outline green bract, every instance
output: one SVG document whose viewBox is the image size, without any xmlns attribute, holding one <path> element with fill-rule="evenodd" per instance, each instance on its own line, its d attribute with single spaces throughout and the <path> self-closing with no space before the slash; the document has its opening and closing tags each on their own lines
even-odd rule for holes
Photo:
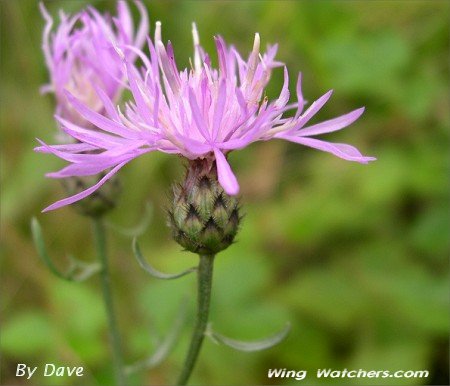
<svg viewBox="0 0 450 386">
<path fill-rule="evenodd" d="M 238 198 L 227 195 L 217 180 L 217 173 L 215 161 L 211 159 L 198 159 L 190 162 L 185 179 L 182 184 L 175 185 L 173 189 L 173 199 L 169 214 L 169 223 L 175 240 L 187 250 L 199 254 L 214 254 L 228 247 L 233 241 L 238 230 L 240 219 Z"/>
</svg>

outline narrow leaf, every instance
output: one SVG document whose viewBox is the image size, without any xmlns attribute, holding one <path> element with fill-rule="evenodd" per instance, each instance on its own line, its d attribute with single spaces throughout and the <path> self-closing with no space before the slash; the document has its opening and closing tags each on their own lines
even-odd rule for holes
<svg viewBox="0 0 450 386">
<path fill-rule="evenodd" d="M 170 280 L 179 278 L 184 276 L 197 270 L 197 267 L 192 267 L 186 270 L 176 274 L 169 274 L 163 273 L 158 271 L 149 264 L 143 257 L 138 244 L 136 237 L 133 240 L 132 247 L 134 255 L 138 262 L 141 267 L 142 268 L 153 277 L 164 280 Z"/>
<path fill-rule="evenodd" d="M 40 225 L 36 218 L 32 218 L 31 225 L 32 236 L 39 256 L 45 264 L 55 276 L 67 281 L 73 281 L 80 282 L 85 280 L 92 276 L 96 273 L 100 271 L 101 267 L 98 263 L 87 263 L 79 260 L 71 256 L 68 257 L 70 261 L 70 265 L 66 273 L 62 273 L 54 264 L 47 251 L 43 237 Z"/>
<path fill-rule="evenodd" d="M 157 366 L 165 360 L 173 349 L 178 341 L 187 318 L 187 302 L 183 301 L 177 316 L 174 321 L 174 322 L 169 331 L 169 332 L 158 346 L 152 355 L 131 365 L 125 367 L 126 374 L 131 374 L 141 370 L 153 368 Z"/>
<path fill-rule="evenodd" d="M 225 345 L 239 351 L 249 352 L 258 351 L 264 350 L 272 347 L 276 345 L 286 338 L 291 328 L 290 323 L 287 323 L 283 329 L 277 333 L 271 336 L 257 341 L 253 341 L 249 342 L 232 339 L 213 331 L 211 325 L 209 325 L 205 334 L 208 337 L 215 343 Z"/>
<path fill-rule="evenodd" d="M 134 226 L 129 228 L 123 227 L 110 223 L 107 224 L 107 226 L 119 233 L 125 236 L 130 237 L 137 237 L 141 235 L 145 232 L 149 225 L 152 217 L 153 212 L 153 208 L 151 202 L 147 202 L 145 206 L 144 213 L 138 224 Z"/>
</svg>

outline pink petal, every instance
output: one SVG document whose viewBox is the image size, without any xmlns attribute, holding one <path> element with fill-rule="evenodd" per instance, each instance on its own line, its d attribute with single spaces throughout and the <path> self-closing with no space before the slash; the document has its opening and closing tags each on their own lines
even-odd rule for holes
<svg viewBox="0 0 450 386">
<path fill-rule="evenodd" d="M 156 41 L 156 49 L 160 62 L 161 69 L 164 75 L 165 81 L 166 79 L 173 93 L 177 94 L 181 87 L 181 83 L 178 72 L 173 70 L 175 66 L 174 63 L 174 58 L 169 58 L 168 54 L 165 47 L 161 41 Z"/>
<path fill-rule="evenodd" d="M 53 72 L 53 64 L 52 55 L 50 47 L 50 37 L 51 31 L 53 24 L 53 20 L 47 11 L 42 1 L 39 5 L 40 11 L 46 21 L 46 25 L 44 29 L 43 36 L 43 44 L 42 46 L 46 62 L 47 65 L 51 72 Z"/>
<path fill-rule="evenodd" d="M 79 153 L 87 151 L 90 151 L 98 149 L 98 147 L 85 143 L 76 143 L 74 144 L 69 144 L 53 145 L 52 147 L 57 150 L 59 151 L 73 153 Z M 40 146 L 33 149 L 37 152 L 48 153 L 48 149 L 44 146 Z"/>
<path fill-rule="evenodd" d="M 111 120 L 92 110 L 87 107 L 70 93 L 66 91 L 66 96 L 77 111 L 87 120 L 99 128 L 105 131 L 130 139 L 140 139 L 141 137 L 139 133 L 135 131 L 129 129 L 123 125 Z"/>
<path fill-rule="evenodd" d="M 297 81 L 296 89 L 297 99 L 298 103 L 297 110 L 295 117 L 298 118 L 298 116 L 302 113 L 304 106 L 306 102 L 304 99 L 302 91 L 302 75 L 303 74 L 299 73 Z"/>
<path fill-rule="evenodd" d="M 188 137 L 181 134 L 177 134 L 176 136 L 183 144 L 186 150 L 190 153 L 197 155 L 203 155 L 211 151 L 211 145 L 207 144 L 204 143 Z"/>
<path fill-rule="evenodd" d="M 206 141 L 210 141 L 211 137 L 200 111 L 195 95 L 192 89 L 190 87 L 189 92 L 189 101 L 191 108 L 193 118 L 199 131 Z"/>
<path fill-rule="evenodd" d="M 159 126 L 158 116 L 159 114 L 160 92 L 160 91 L 159 87 L 155 87 L 154 97 L 153 114 L 153 123 L 154 127 L 158 128 Z"/>
<path fill-rule="evenodd" d="M 135 1 L 135 3 L 139 11 L 141 20 L 140 23 L 136 36 L 134 43 L 135 46 L 141 48 L 145 42 L 147 36 L 149 31 L 149 24 L 148 15 L 146 9 L 140 1 Z"/>
<path fill-rule="evenodd" d="M 114 146 L 121 145 L 128 143 L 128 140 L 123 138 L 110 135 L 103 132 L 85 129 L 74 124 L 58 116 L 55 116 L 56 120 L 61 123 L 63 131 L 74 138 L 82 142 L 84 142 L 100 148 L 109 148 Z"/>
<path fill-rule="evenodd" d="M 45 176 L 49 178 L 55 178 L 55 179 L 71 177 L 76 176 L 86 176 L 98 174 L 106 169 L 110 168 L 118 162 L 115 161 L 106 161 L 106 162 L 90 164 L 71 164 L 67 166 L 56 172 L 47 173 Z"/>
<path fill-rule="evenodd" d="M 148 36 L 147 41 L 149 49 L 150 54 L 151 70 L 152 68 L 153 78 L 157 79 L 159 74 L 158 69 L 158 57 L 156 51 L 156 49 L 151 40 Z"/>
<path fill-rule="evenodd" d="M 47 173 L 45 177 L 52 178 L 64 178 L 76 176 L 85 176 L 97 174 L 118 164 L 122 162 L 127 162 L 135 158 L 140 155 L 144 154 L 152 150 L 150 149 L 142 149 L 138 151 L 131 154 L 127 154 L 113 159 L 101 160 L 89 163 L 74 163 L 67 166 L 56 172 Z"/>
<path fill-rule="evenodd" d="M 90 153 L 84 154 L 77 154 L 65 152 L 60 151 L 46 144 L 42 141 L 38 139 L 42 146 L 46 149 L 44 152 L 53 154 L 67 161 L 75 163 L 83 163 L 100 162 L 104 160 L 112 160 L 118 157 L 128 154 L 132 153 L 136 153 L 140 147 L 146 144 L 144 141 L 135 141 L 130 144 L 104 151 L 105 152 L 94 154 Z"/>
<path fill-rule="evenodd" d="M 241 149 L 245 147 L 251 142 L 252 142 L 252 137 L 246 137 L 244 138 L 237 138 L 228 140 L 220 143 L 218 143 L 214 144 L 220 148 L 220 149 L 233 150 L 237 150 Z"/>
<path fill-rule="evenodd" d="M 104 91 L 94 83 L 92 83 L 93 86 L 96 92 L 103 104 L 107 113 L 110 118 L 117 122 L 121 122 L 118 114 L 114 106 L 112 101 Z"/>
<path fill-rule="evenodd" d="M 214 37 L 214 41 L 215 40 L 218 57 L 219 63 L 220 75 L 225 78 L 227 75 L 226 53 L 226 48 L 225 43 L 222 37 L 218 36 Z"/>
<path fill-rule="evenodd" d="M 119 1 L 117 5 L 117 11 L 119 24 L 123 29 L 128 38 L 132 38 L 133 32 L 133 22 L 131 17 L 129 8 L 126 2 L 124 1 Z"/>
<path fill-rule="evenodd" d="M 350 145 L 346 144 L 332 143 L 310 138 L 299 137 L 293 136 L 286 135 L 278 137 L 293 142 L 300 144 L 320 150 L 333 154 L 338 157 L 346 160 L 353 161 L 361 163 L 367 163 L 370 161 L 376 160 L 376 158 L 363 156 L 356 148 Z"/>
<path fill-rule="evenodd" d="M 289 87 L 289 80 L 288 71 L 286 67 L 284 67 L 284 82 L 281 93 L 280 94 L 275 104 L 278 108 L 279 107 L 285 106 L 288 101 L 290 96 Z"/>
<path fill-rule="evenodd" d="M 121 168 L 129 161 L 126 161 L 121 163 L 116 166 L 101 179 L 98 183 L 91 187 L 79 193 L 64 199 L 60 200 L 49 206 L 42 211 L 43 212 L 51 211 L 73 203 L 78 201 L 86 197 L 91 194 L 98 189 L 109 179 Z"/>
<path fill-rule="evenodd" d="M 329 99 L 331 97 L 333 90 L 330 90 L 318 99 L 299 117 L 294 129 L 298 129 L 302 127 L 320 110 Z"/>
<path fill-rule="evenodd" d="M 216 140 L 219 131 L 220 125 L 222 119 L 225 106 L 226 102 L 226 84 L 225 80 L 221 80 L 219 88 L 218 95 L 215 106 L 213 120 L 213 132 L 212 136 L 213 140 Z"/>
<path fill-rule="evenodd" d="M 337 131 L 348 126 L 358 119 L 362 114 L 366 108 L 363 107 L 346 114 L 339 117 L 322 122 L 303 129 L 299 130 L 295 133 L 301 136 L 309 136 L 322 134 Z"/>
<path fill-rule="evenodd" d="M 239 185 L 235 176 L 232 171 L 230 166 L 222 152 L 216 148 L 214 150 L 216 161 L 219 182 L 227 194 L 232 195 L 237 195 L 239 191 Z"/>
<path fill-rule="evenodd" d="M 147 124 L 151 125 L 153 121 L 153 118 L 150 113 L 149 108 L 146 103 L 141 91 L 138 86 L 137 81 L 138 75 L 136 69 L 126 60 L 126 69 L 128 78 L 130 85 L 131 91 L 135 100 L 138 111 L 140 115 L 144 120 Z"/>
</svg>

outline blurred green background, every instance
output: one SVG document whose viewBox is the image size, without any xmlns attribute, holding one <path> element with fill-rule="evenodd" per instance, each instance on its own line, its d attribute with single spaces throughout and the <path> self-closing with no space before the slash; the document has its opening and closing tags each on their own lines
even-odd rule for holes
<svg viewBox="0 0 450 386">
<path fill-rule="evenodd" d="M 279 330 L 287 320 L 293 324 L 290 335 L 281 345 L 261 353 L 238 353 L 206 341 L 191 383 L 207 385 L 282 384 L 448 384 L 448 321 L 449 291 L 448 270 L 449 234 L 448 169 L 449 97 L 448 93 L 449 3 L 436 1 L 306 2 L 284 1 L 150 1 L 146 3 L 152 23 L 162 20 L 164 39 L 173 41 L 179 66 L 186 66 L 191 53 L 191 22 L 196 20 L 204 47 L 213 51 L 213 34 L 220 34 L 246 55 L 256 31 L 261 34 L 262 44 L 280 42 L 278 58 L 289 66 L 293 91 L 297 71 L 303 71 L 305 97 L 311 102 L 332 87 L 336 93 L 317 118 L 323 120 L 365 105 L 366 113 L 351 128 L 322 137 L 334 141 L 354 144 L 365 154 L 379 158 L 368 166 L 350 163 L 321 152 L 280 141 L 258 143 L 229 157 L 240 181 L 245 218 L 236 244 L 217 257 L 213 291 L 211 319 L 219 332 L 240 339 L 258 339 Z M 2 244 L 1 361 L 2 384 L 66 385 L 79 384 L 106 385 L 112 382 L 105 319 L 97 276 L 84 283 L 66 283 L 53 276 L 40 261 L 31 240 L 30 219 L 35 215 L 41 223 L 50 252 L 60 268 L 67 265 L 66 255 L 71 253 L 87 261 L 95 258 L 88 221 L 69 207 L 43 215 L 41 209 L 65 195 L 58 181 L 44 178 L 44 173 L 59 169 L 64 163 L 52 156 L 33 153 L 36 137 L 52 142 L 56 130 L 53 97 L 40 95 L 38 89 L 48 78 L 40 47 L 43 24 L 36 1 L 1 1 L 1 217 Z M 191 316 L 172 355 L 159 367 L 137 374 L 132 380 L 136 385 L 173 384 L 179 372 L 191 331 L 195 297 L 195 275 L 163 283 L 142 272 L 131 254 L 131 238 L 109 231 L 114 293 L 128 363 L 151 354 L 159 337 L 166 335 L 183 299 L 187 296 Z M 182 160 L 165 154 L 150 154 L 133 161 L 120 173 L 124 189 L 118 208 L 107 217 L 109 223 L 127 227 L 138 223 L 148 200 L 154 212 L 148 230 L 139 238 L 144 255 L 158 268 L 172 273 L 197 263 L 195 256 L 181 251 L 166 228 L 164 207 L 171 182 L 183 176 Z M 382 370 L 430 370 L 429 379 L 316 379 L 315 372 L 319 368 Z M 30 381 L 15 377 L 16 363 L 86 366 L 83 380 L 35 377 Z M 269 368 L 309 370 L 306 381 L 266 378 Z M 55 17 L 59 8 L 74 13 L 87 1 L 52 1 L 46 5 Z M 275 71 L 267 94 L 274 98 L 282 87 L 282 69 Z M 91 2 L 100 9 L 114 11 L 115 2 Z"/>
</svg>

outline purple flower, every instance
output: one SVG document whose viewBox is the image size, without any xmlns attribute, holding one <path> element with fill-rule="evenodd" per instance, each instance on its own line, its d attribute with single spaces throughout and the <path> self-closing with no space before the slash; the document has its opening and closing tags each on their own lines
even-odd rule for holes
<svg viewBox="0 0 450 386">
<path fill-rule="evenodd" d="M 148 39 L 150 57 L 127 46 L 117 44 L 116 51 L 123 61 L 133 100 L 126 103 L 124 111 L 114 108 L 112 98 L 106 93 L 97 91 L 104 105 L 108 116 L 101 115 L 72 92 L 65 93 L 73 108 L 88 122 L 95 126 L 98 130 L 91 130 L 61 117 L 57 117 L 64 130 L 93 151 L 86 154 L 80 154 L 69 149 L 43 144 L 38 151 L 52 153 L 70 162 L 69 166 L 48 176 L 55 178 L 88 175 L 112 168 L 110 172 L 94 186 L 81 193 L 57 202 L 44 210 L 51 210 L 72 203 L 85 197 L 93 192 L 130 160 L 144 153 L 157 150 L 168 153 L 179 154 L 189 159 L 204 158 L 208 157 L 216 160 L 219 181 L 227 194 L 236 195 L 239 191 L 238 182 L 226 158 L 228 152 L 245 147 L 253 142 L 278 138 L 301 144 L 331 153 L 346 160 L 366 163 L 376 158 L 364 156 L 353 146 L 322 141 L 311 137 L 339 130 L 353 123 L 363 113 L 364 107 L 330 120 L 305 127 L 309 120 L 318 112 L 331 96 L 330 90 L 304 110 L 305 102 L 301 90 L 301 76 L 299 73 L 296 90 L 297 103 L 289 103 L 288 72 L 284 67 L 284 84 L 278 98 L 270 103 L 263 93 L 273 69 L 283 65 L 274 59 L 278 46 L 269 46 L 264 54 L 260 56 L 260 37 L 256 33 L 252 50 L 246 62 L 233 46 L 227 46 L 221 37 L 215 37 L 219 67 L 212 68 L 210 58 L 200 45 L 197 30 L 193 24 L 194 56 L 190 69 L 178 70 L 175 60 L 173 48 L 170 42 L 165 46 L 161 39 L 161 26 L 159 21 L 156 25 L 154 44 Z M 142 69 L 135 66 L 132 59 L 134 54 L 138 54 L 143 64 Z M 284 118 L 284 113 L 295 109 L 295 115 Z"/>
<path fill-rule="evenodd" d="M 57 102 L 56 115 L 80 125 L 89 126 L 89 122 L 83 119 L 68 101 L 64 92 L 68 91 L 79 99 L 85 105 L 94 111 L 103 113 L 104 109 L 103 99 L 107 99 L 113 102 L 117 101 L 124 87 L 124 80 L 123 63 L 114 51 L 113 45 L 143 47 L 148 31 L 148 18 L 145 9 L 140 2 L 135 2 L 141 14 L 141 21 L 136 33 L 129 8 L 125 1 L 118 1 L 117 6 L 117 16 L 101 15 L 95 8 L 90 7 L 72 16 L 60 11 L 60 23 L 53 33 L 53 20 L 41 2 L 40 6 L 41 12 L 46 21 L 43 37 L 43 48 L 45 59 L 50 75 L 50 83 L 42 87 L 42 93 L 53 92 Z"/>
</svg>

